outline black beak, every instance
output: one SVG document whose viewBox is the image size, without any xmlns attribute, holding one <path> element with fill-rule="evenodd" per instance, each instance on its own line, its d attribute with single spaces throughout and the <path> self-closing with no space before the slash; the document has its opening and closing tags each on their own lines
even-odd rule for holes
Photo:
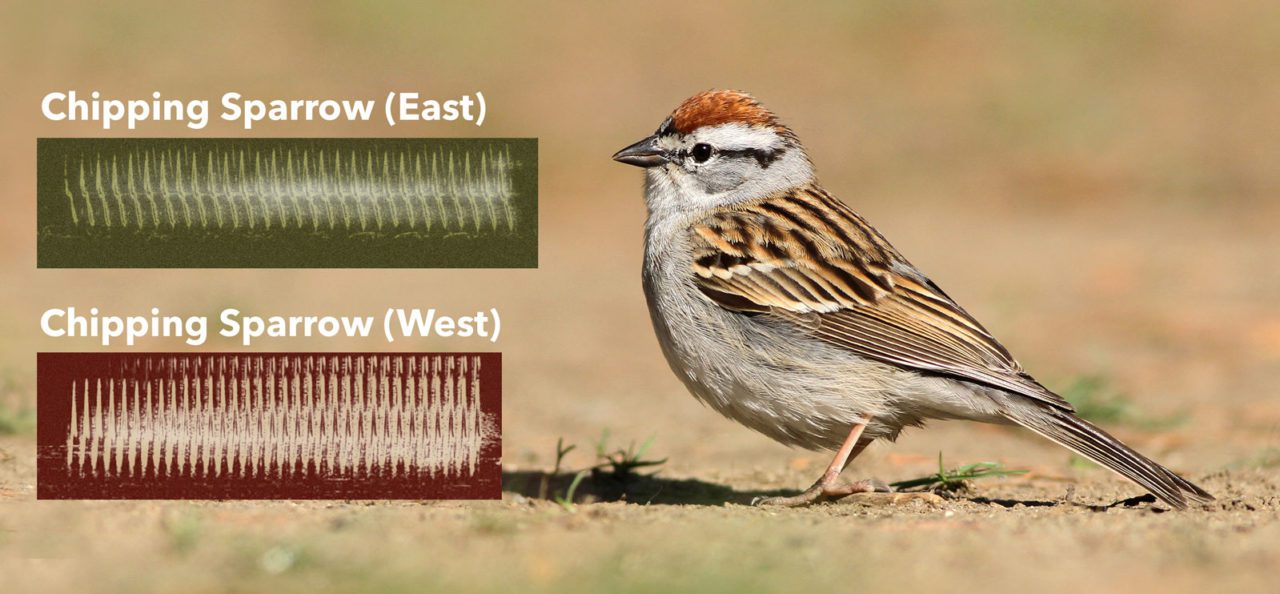
<svg viewBox="0 0 1280 594">
<path fill-rule="evenodd" d="M 670 161 L 666 152 L 656 145 L 659 137 L 655 134 L 625 148 L 617 152 L 612 158 L 616 161 L 644 168 L 648 168 L 663 165 Z"/>
</svg>

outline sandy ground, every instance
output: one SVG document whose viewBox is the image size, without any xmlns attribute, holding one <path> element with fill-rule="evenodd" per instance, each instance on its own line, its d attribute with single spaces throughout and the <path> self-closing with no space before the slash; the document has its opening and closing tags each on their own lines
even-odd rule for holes
<svg viewBox="0 0 1280 594">
<path fill-rule="evenodd" d="M 931 8 L 894 2 L 744 10 L 680 2 L 586 8 L 568 5 L 455 8 L 407 2 L 390 10 L 255 3 L 164 9 L 127 2 L 90 10 L 58 3 L 0 5 L 0 63 L 4 76 L 0 175 L 0 587 L 2 591 L 527 591 L 843 591 L 857 589 L 1025 591 L 1274 591 L 1280 557 L 1280 177 L 1273 161 L 1280 132 L 1277 8 L 1271 3 L 1097 2 L 1056 11 L 1045 7 Z M 952 496 L 860 496 L 807 510 L 758 509 L 747 505 L 755 496 L 804 488 L 826 464 L 826 455 L 788 450 L 729 422 L 695 402 L 666 368 L 650 328 L 639 285 L 642 213 L 639 172 L 608 161 L 612 152 L 652 130 L 679 99 L 710 86 L 744 87 L 767 100 L 805 139 L 827 187 L 862 213 L 1000 338 L 1032 373 L 1057 390 L 1097 375 L 1104 403 L 1123 396 L 1129 411 L 1099 421 L 1118 436 L 1212 491 L 1218 502 L 1182 513 L 1130 499 L 1141 490 L 1022 431 L 960 423 L 941 423 L 869 449 L 847 474 L 893 481 L 934 473 L 940 451 L 949 466 L 992 460 L 1028 474 L 978 481 Z M 67 305 L 206 314 L 231 306 L 262 315 L 369 314 L 396 307 L 436 307 L 456 313 L 499 307 L 505 321 L 502 341 L 263 341 L 261 350 L 501 350 L 504 354 L 504 499 L 499 502 L 40 502 L 34 500 L 34 352 L 101 348 L 44 338 L 35 323 L 44 309 Z M 234 89 L 248 96 L 381 96 L 391 88 L 455 94 L 481 89 L 492 102 L 486 127 L 281 124 L 261 131 L 276 136 L 474 135 L 540 138 L 541 250 L 538 270 L 414 271 L 332 270 L 129 271 L 35 269 L 35 137 L 105 134 L 87 125 L 56 126 L 37 118 L 39 97 L 66 88 L 209 97 Z M 653 439 L 643 457 L 664 462 L 627 481 L 604 473 L 581 482 L 571 508 L 559 504 L 575 472 L 598 464 L 594 446 L 608 430 L 608 450 Z M 201 132 L 160 124 L 136 135 L 236 135 L 221 123 Z M 557 440 L 576 445 L 553 478 Z M 149 341 L 138 350 L 177 349 L 172 342 Z"/>
<path fill-rule="evenodd" d="M 1112 504 L 1133 489 L 1102 477 L 1045 476 L 983 484 L 950 499 L 931 495 L 862 495 L 811 509 L 762 509 L 745 505 L 754 495 L 794 486 L 809 476 L 793 469 L 705 473 L 702 478 L 641 478 L 622 488 L 626 500 L 576 504 L 571 512 L 559 504 L 509 491 L 501 502 L 468 503 L 122 502 L 30 502 L 31 469 L 17 460 L 30 457 L 30 447 L 6 442 L 3 547 L 6 581 L 18 591 L 72 591 L 90 584 L 99 591 L 463 591 L 503 591 L 517 584 L 529 591 L 794 591 L 798 589 L 957 589 L 961 591 L 1130 591 L 1157 586 L 1169 592 L 1271 591 L 1280 554 L 1280 488 L 1273 474 L 1256 471 L 1223 471 L 1197 479 L 1219 496 L 1219 503 L 1178 514 L 1147 504 Z M 512 472 L 507 479 L 534 497 L 538 476 Z M 553 492 L 565 488 L 564 480 L 552 482 Z"/>
<path fill-rule="evenodd" d="M 1056 387 L 1069 383 L 1071 367 L 1105 374 L 1111 384 L 1102 397 L 1127 392 L 1133 417 L 1106 423 L 1118 435 L 1217 494 L 1217 503 L 1183 512 L 1129 499 L 1142 491 L 1103 470 L 1074 464 L 1069 453 L 1018 430 L 959 423 L 938 424 L 870 449 L 848 472 L 890 481 L 929 475 L 942 451 L 948 466 L 990 460 L 1031 472 L 1022 476 L 980 480 L 953 496 L 859 496 L 806 510 L 751 508 L 753 497 L 802 489 L 822 470 L 824 455 L 788 450 L 731 423 L 693 401 L 666 370 L 649 331 L 630 261 L 615 284 L 580 283 L 582 268 L 553 263 L 538 273 L 539 303 L 510 306 L 504 459 L 506 493 L 502 502 L 225 502 L 34 502 L 33 440 L 18 434 L 0 439 L 0 560 L 11 583 L 45 591 L 72 590 L 89 579 L 99 588 L 123 592 L 180 587 L 203 591 L 350 589 L 484 591 L 524 584 L 531 591 L 669 590 L 756 591 L 866 587 L 1003 591 L 1096 589 L 1100 591 L 1269 591 L 1280 559 L 1280 413 L 1273 379 L 1279 370 L 1273 306 L 1277 287 L 1252 283 L 1245 268 L 1272 257 L 1265 228 L 1250 236 L 1251 222 L 1165 212 L 1150 213 L 1134 242 L 1184 236 L 1190 227 L 1223 235 L 1202 240 L 1233 257 L 1190 266 L 1182 249 L 1130 255 L 1153 283 L 1096 282 L 1126 265 L 1103 247 L 1089 247 L 1073 267 L 1056 248 L 1058 241 L 1107 242 L 1095 221 L 1140 215 L 1088 209 L 1039 220 L 1040 234 L 977 240 L 983 252 L 1010 254 L 1002 263 L 947 255 L 944 239 L 951 225 L 983 224 L 959 214 L 917 225 L 891 223 L 915 253 L 933 254 L 934 266 L 971 279 L 953 294 L 1029 294 L 1001 310 L 997 296 L 980 301 L 1000 334 Z M 580 484 L 571 510 L 560 504 L 574 472 L 596 464 L 595 445 L 607 429 L 610 450 L 653 439 L 643 457 L 667 462 L 627 481 L 604 471 Z M 1211 276 L 1229 305 L 1196 296 Z M 556 440 L 576 445 L 553 478 Z M 1181 269 L 1184 292 L 1158 281 L 1165 269 Z M 571 249 L 548 240 L 545 261 L 562 262 Z M 575 319 L 573 301 L 616 305 L 587 310 Z M 1135 296 L 1135 301 L 1107 299 L 1108 291 Z M 620 249 L 634 261 L 639 246 Z"/>
</svg>

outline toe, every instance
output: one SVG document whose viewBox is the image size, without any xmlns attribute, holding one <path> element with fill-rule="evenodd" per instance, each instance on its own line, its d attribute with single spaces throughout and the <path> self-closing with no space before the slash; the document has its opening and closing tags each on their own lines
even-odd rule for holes
<svg viewBox="0 0 1280 594">
<path fill-rule="evenodd" d="M 894 492 L 894 488 L 887 483 L 879 479 L 867 479 L 869 480 L 863 481 L 872 487 L 873 492 L 888 493 Z"/>
</svg>

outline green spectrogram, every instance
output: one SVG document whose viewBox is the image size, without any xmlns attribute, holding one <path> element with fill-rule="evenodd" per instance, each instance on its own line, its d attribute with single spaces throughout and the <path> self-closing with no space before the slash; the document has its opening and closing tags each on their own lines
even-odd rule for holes
<svg viewBox="0 0 1280 594">
<path fill-rule="evenodd" d="M 537 267 L 537 139 L 150 139 L 39 139 L 38 144 L 38 267 L 47 268 L 527 268 Z"/>
</svg>

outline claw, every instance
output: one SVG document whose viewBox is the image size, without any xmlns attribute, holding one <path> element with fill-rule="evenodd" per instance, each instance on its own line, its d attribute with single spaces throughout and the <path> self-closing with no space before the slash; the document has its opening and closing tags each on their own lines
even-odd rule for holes
<svg viewBox="0 0 1280 594">
<path fill-rule="evenodd" d="M 889 485 L 878 479 L 869 479 L 859 481 L 828 484 L 816 483 L 805 491 L 795 496 L 779 497 L 756 497 L 751 502 L 753 506 L 770 506 L 803 507 L 824 501 L 837 500 L 850 495 L 861 493 L 888 493 L 893 491 Z"/>
<path fill-rule="evenodd" d="M 873 488 L 871 492 L 882 493 L 892 493 L 896 491 L 892 486 L 882 480 L 873 478 L 862 481 L 868 484 Z"/>
</svg>

